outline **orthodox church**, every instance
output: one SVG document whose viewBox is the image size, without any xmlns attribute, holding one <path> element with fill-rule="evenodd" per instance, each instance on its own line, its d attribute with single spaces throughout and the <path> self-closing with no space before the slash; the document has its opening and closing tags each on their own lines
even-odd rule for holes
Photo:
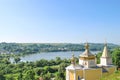
<svg viewBox="0 0 120 80">
<path fill-rule="evenodd" d="M 111 74 L 115 72 L 116 68 L 116 66 L 112 65 L 112 59 L 109 53 L 107 48 L 107 44 L 105 44 L 104 49 L 102 55 L 100 59 L 100 64 L 96 64 L 96 56 L 90 52 L 89 48 L 89 44 L 87 42 L 85 45 L 85 50 L 79 57 L 79 64 L 76 64 L 75 58 L 73 54 L 71 60 L 71 65 L 67 67 L 66 68 L 66 80 L 101 80 L 99 79 L 103 76 L 106 76 Z"/>
</svg>

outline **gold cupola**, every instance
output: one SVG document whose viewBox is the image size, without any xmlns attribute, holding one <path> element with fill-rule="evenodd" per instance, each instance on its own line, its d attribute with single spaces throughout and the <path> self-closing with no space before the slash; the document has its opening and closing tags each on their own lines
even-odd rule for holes
<svg viewBox="0 0 120 80">
<path fill-rule="evenodd" d="M 96 65 L 96 59 L 95 55 L 92 54 L 89 49 L 89 44 L 87 42 L 85 45 L 85 50 L 81 55 L 80 53 L 79 60 L 79 64 L 84 66 L 86 68 L 95 67 Z"/>
<path fill-rule="evenodd" d="M 76 64 L 76 60 L 75 59 L 74 54 L 72 54 L 72 58 L 69 60 L 71 60 L 71 64 L 74 65 Z"/>
<path fill-rule="evenodd" d="M 82 57 L 94 57 L 96 56 L 92 54 L 89 49 L 89 44 L 87 42 L 85 45 L 85 51 L 79 56 Z"/>
</svg>

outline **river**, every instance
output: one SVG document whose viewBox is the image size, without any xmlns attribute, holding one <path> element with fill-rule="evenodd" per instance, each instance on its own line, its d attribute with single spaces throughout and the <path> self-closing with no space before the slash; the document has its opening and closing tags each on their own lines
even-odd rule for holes
<svg viewBox="0 0 120 80">
<path fill-rule="evenodd" d="M 42 59 L 44 59 L 49 60 L 57 58 L 55 57 L 60 57 L 62 59 L 66 58 L 67 59 L 71 58 L 72 54 L 76 55 L 75 56 L 75 57 L 79 57 L 79 55 L 83 52 L 81 51 L 76 51 L 72 52 L 45 52 L 34 54 L 27 55 L 20 57 L 22 59 L 20 60 L 24 62 L 29 61 L 34 61 Z M 96 54 L 101 51 L 91 51 L 91 53 Z M 13 62 L 13 58 L 9 59 L 12 61 L 10 62 Z"/>
</svg>

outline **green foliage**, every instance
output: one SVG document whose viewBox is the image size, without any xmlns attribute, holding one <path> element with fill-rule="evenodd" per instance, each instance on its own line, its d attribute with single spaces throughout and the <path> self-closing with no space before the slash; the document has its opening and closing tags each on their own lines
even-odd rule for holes
<svg viewBox="0 0 120 80">
<path fill-rule="evenodd" d="M 108 76 L 104 77 L 103 77 L 99 80 L 120 80 L 120 71 L 118 71 Z"/>
<path fill-rule="evenodd" d="M 45 80 L 50 80 L 52 78 L 56 77 L 57 73 L 59 76 L 59 78 L 64 76 L 65 78 L 65 67 L 69 65 L 70 64 L 70 60 L 66 59 L 63 59 L 63 60 L 59 57 L 58 57 L 54 60 L 46 60 L 42 59 L 38 61 L 34 62 L 20 62 L 15 64 L 13 63 L 8 63 L 10 64 L 6 63 L 8 62 L 9 62 L 7 58 L 5 57 L 1 57 L 0 60 L 1 58 L 0 63 L 0 77 L 1 77 L 0 79 L 11 80 L 38 80 L 40 76 L 41 77 Z M 59 74 L 56 72 L 60 71 L 61 73 Z M 6 59 L 8 61 L 6 62 Z M 4 55 L 5 56 L 8 54 Z M 16 57 L 15 55 L 14 57 Z"/>
<path fill-rule="evenodd" d="M 102 53 L 98 53 L 96 56 L 97 60 L 97 64 L 101 63 L 100 62 L 100 58 L 102 55 Z"/>
<path fill-rule="evenodd" d="M 55 80 L 65 80 L 65 70 L 66 64 L 65 63 L 61 63 L 58 69 L 58 71 L 55 77 Z"/>
<path fill-rule="evenodd" d="M 44 69 L 40 68 L 36 68 L 35 71 L 36 75 L 39 76 L 43 74 Z"/>
<path fill-rule="evenodd" d="M 51 80 L 52 76 L 52 74 L 48 72 L 48 73 L 42 76 L 43 80 Z"/>
<path fill-rule="evenodd" d="M 25 79 L 23 80 L 35 80 L 35 72 L 32 70 L 28 70 L 25 75 Z"/>
<path fill-rule="evenodd" d="M 46 72 L 47 73 L 48 72 L 53 73 L 53 69 L 49 66 L 45 66 L 44 69 Z"/>
<path fill-rule="evenodd" d="M 14 61 L 17 63 L 21 60 L 20 57 L 16 57 L 15 56 Z"/>
<path fill-rule="evenodd" d="M 10 64 L 10 62 L 8 58 L 5 58 L 1 61 L 6 64 Z"/>
<path fill-rule="evenodd" d="M 70 65 L 70 60 L 66 59 L 61 59 L 60 57 L 56 57 L 56 59 L 55 60 L 51 59 L 53 60 L 48 60 L 42 59 L 38 61 L 34 62 L 19 62 L 20 60 L 20 56 L 11 54 L 12 55 L 8 54 L 1 54 L 0 57 L 0 79 L 7 80 L 38 80 L 40 76 L 41 77 L 45 80 L 50 80 L 51 78 L 55 78 L 55 80 L 65 80 L 65 67 L 69 65 Z M 78 46 L 84 47 L 80 45 L 66 44 L 62 45 L 64 44 L 17 44 L 15 43 L 11 44 L 3 43 L 2 45 L 1 44 L 0 44 L 0 49 L 4 49 L 9 51 L 12 52 L 17 51 L 18 53 L 21 52 L 25 54 L 25 53 L 28 54 L 31 50 L 34 50 L 30 53 L 45 51 L 57 51 L 58 49 L 59 47 L 59 49 L 64 48 L 64 50 L 67 46 L 67 49 L 65 50 L 77 50 L 77 48 L 76 47 L 77 47 L 81 48 Z M 120 49 L 118 48 L 116 49 L 111 52 L 113 59 L 114 64 L 116 64 L 119 68 L 120 64 Z M 13 64 L 9 62 L 9 59 L 11 56 L 15 58 L 16 60 L 15 59 L 16 64 Z M 99 63 L 100 59 L 101 53 L 98 53 L 96 57 L 97 57 L 98 61 L 97 63 Z M 12 50 L 11 45 L 16 49 Z M 76 62 L 78 63 L 78 58 L 76 58 Z M 2 46 L 4 46 L 2 48 L 1 45 Z M 82 49 L 83 48 L 79 49 L 82 50 Z M 94 44 L 89 44 L 92 45 Z M 36 49 L 39 48 L 41 49 Z M 73 49 L 75 48 L 76 48 L 76 49 Z M 27 53 L 26 52 L 27 52 L 29 52 Z"/>
<path fill-rule="evenodd" d="M 116 48 L 112 53 L 113 63 L 118 67 L 120 67 L 120 48 Z"/>
<path fill-rule="evenodd" d="M 24 54 L 30 54 L 42 52 L 50 52 L 65 51 L 83 51 L 84 49 L 84 44 L 77 44 L 63 43 L 53 43 L 49 44 L 51 43 L 46 44 L 44 43 L 45 44 L 40 43 L 42 44 L 38 43 L 7 43 L 3 42 L 5 43 L 0 43 L 0 50 L 2 54 L 6 54 L 4 53 L 9 54 L 11 54 L 9 53 L 14 54 L 12 53 L 21 55 Z M 95 50 L 99 51 L 103 49 L 104 44 L 97 43 L 93 44 L 95 43 L 90 43 L 90 49 L 93 51 L 97 51 Z M 112 49 L 118 46 L 119 45 L 109 44 L 108 45 L 109 47 L 107 48 Z"/>
<path fill-rule="evenodd" d="M 17 79 L 19 80 L 23 80 L 23 76 L 22 72 L 20 72 Z"/>
<path fill-rule="evenodd" d="M 15 80 L 15 76 L 14 78 L 13 74 L 11 74 L 5 78 L 7 79 L 5 80 Z"/>
<path fill-rule="evenodd" d="M 58 72 L 55 78 L 55 80 L 65 80 L 65 76 L 64 72 Z"/>
<path fill-rule="evenodd" d="M 5 80 L 5 78 L 3 74 L 0 74 L 0 80 Z"/>
</svg>

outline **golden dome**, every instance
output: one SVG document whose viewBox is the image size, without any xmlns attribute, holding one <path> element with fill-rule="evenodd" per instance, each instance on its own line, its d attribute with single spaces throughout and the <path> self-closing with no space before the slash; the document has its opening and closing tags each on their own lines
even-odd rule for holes
<svg viewBox="0 0 120 80">
<path fill-rule="evenodd" d="M 72 64 L 76 65 L 75 64 L 75 59 L 74 54 L 72 54 L 71 63 Z"/>
<path fill-rule="evenodd" d="M 85 51 L 79 56 L 82 57 L 89 57 L 94 56 L 89 50 L 89 44 L 87 42 L 85 45 Z"/>
<path fill-rule="evenodd" d="M 85 49 L 89 49 L 89 44 L 87 42 L 85 45 Z"/>
</svg>

